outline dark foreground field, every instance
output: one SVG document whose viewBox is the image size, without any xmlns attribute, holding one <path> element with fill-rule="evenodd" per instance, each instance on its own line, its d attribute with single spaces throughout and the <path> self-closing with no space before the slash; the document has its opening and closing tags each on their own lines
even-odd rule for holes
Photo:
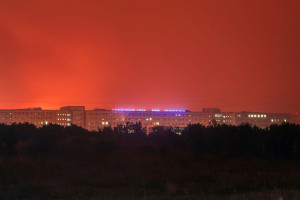
<svg viewBox="0 0 300 200">
<path fill-rule="evenodd" d="M 39 129 L 27 124 L 22 125 L 0 126 L 1 142 L 0 171 L 0 199 L 147 199 L 236 199 L 295 200 L 300 198 L 299 126 L 288 124 L 274 127 L 264 131 L 247 126 L 239 127 L 215 127 L 205 128 L 199 125 L 189 127 L 179 136 L 171 131 L 159 127 L 147 137 L 141 129 L 134 127 L 135 133 L 128 134 L 128 127 L 116 130 L 106 129 L 102 131 L 91 133 L 77 127 L 64 128 L 57 126 L 50 126 Z"/>
</svg>

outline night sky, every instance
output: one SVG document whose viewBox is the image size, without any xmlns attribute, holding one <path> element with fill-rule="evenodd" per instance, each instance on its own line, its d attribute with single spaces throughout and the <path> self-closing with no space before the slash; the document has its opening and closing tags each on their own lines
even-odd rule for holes
<svg viewBox="0 0 300 200">
<path fill-rule="evenodd" d="M 291 113 L 300 112 L 300 2 L 296 0 L 204 0 L 105 0 L 0 0 L 0 108 L 21 108 L 41 106 L 46 109 L 57 109 L 61 106 L 70 105 L 86 105 L 87 109 L 100 108 L 140 108 L 181 109 L 200 110 L 204 107 L 218 107 L 225 111 L 243 111 L 289 112 Z"/>
</svg>

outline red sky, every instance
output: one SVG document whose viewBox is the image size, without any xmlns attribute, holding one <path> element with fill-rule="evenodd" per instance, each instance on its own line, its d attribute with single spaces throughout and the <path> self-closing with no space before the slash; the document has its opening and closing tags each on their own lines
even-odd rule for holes
<svg viewBox="0 0 300 200">
<path fill-rule="evenodd" d="M 300 0 L 218 0 L 197 0 L 193 1 L 185 0 L 45 0 L 0 0 L 0 108 L 20 108 L 40 106 L 50 109 L 55 109 L 67 105 L 86 105 L 88 109 L 125 107 L 136 108 L 159 108 L 200 110 L 204 107 L 219 107 L 224 111 L 235 111 L 300 112 Z"/>
</svg>

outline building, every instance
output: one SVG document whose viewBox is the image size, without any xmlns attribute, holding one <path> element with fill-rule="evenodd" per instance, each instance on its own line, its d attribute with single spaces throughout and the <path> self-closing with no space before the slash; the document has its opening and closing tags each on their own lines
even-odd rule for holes
<svg viewBox="0 0 300 200">
<path fill-rule="evenodd" d="M 120 124 L 125 124 L 126 122 L 130 122 L 134 123 L 139 122 L 149 130 L 151 127 L 158 126 L 177 127 L 182 128 L 187 126 L 190 124 L 195 124 L 199 123 L 205 126 L 218 124 L 233 125 L 248 124 L 262 128 L 265 128 L 273 124 L 281 124 L 285 122 L 291 122 L 291 118 L 290 114 L 284 113 L 247 112 L 222 112 L 217 108 L 205 108 L 200 112 L 192 112 L 188 110 L 164 110 L 154 109 L 150 110 L 140 109 L 115 109 L 111 110 L 103 109 L 85 110 L 85 106 L 68 106 L 60 108 L 59 110 L 44 110 L 40 108 L 16 109 L 4 109 L 0 110 L 0 123 L 8 124 L 17 123 L 23 123 L 27 122 L 35 125 L 39 127 L 50 124 L 57 124 L 63 126 L 70 126 L 74 124 L 87 129 L 88 130 L 97 130 L 109 126 L 114 127 Z"/>
<path fill-rule="evenodd" d="M 292 117 L 291 122 L 296 124 L 300 124 L 300 114 L 298 113 L 296 113 L 292 115 L 291 117 L 291 119 Z"/>
</svg>

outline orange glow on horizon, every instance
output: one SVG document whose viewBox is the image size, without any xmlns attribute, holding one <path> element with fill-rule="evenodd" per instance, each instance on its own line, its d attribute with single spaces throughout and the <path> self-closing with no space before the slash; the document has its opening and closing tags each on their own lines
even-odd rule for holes
<svg viewBox="0 0 300 200">
<path fill-rule="evenodd" d="M 300 45 L 300 11 L 300 1 L 294 0 L 258 1 L 241 1 L 237 0 L 223 1 L 174 0 L 158 1 L 115 0 L 102 2 L 94 0 L 83 1 L 35 0 L 22 1 L 12 0 L 0 0 L 0 109 L 38 107 L 45 109 L 58 109 L 63 106 L 72 105 L 85 105 L 86 109 L 101 108 L 113 109 L 118 107 L 176 109 L 200 110 L 204 107 L 217 107 L 225 111 L 239 111 L 243 110 L 273 112 L 300 112 L 299 67 Z"/>
</svg>

